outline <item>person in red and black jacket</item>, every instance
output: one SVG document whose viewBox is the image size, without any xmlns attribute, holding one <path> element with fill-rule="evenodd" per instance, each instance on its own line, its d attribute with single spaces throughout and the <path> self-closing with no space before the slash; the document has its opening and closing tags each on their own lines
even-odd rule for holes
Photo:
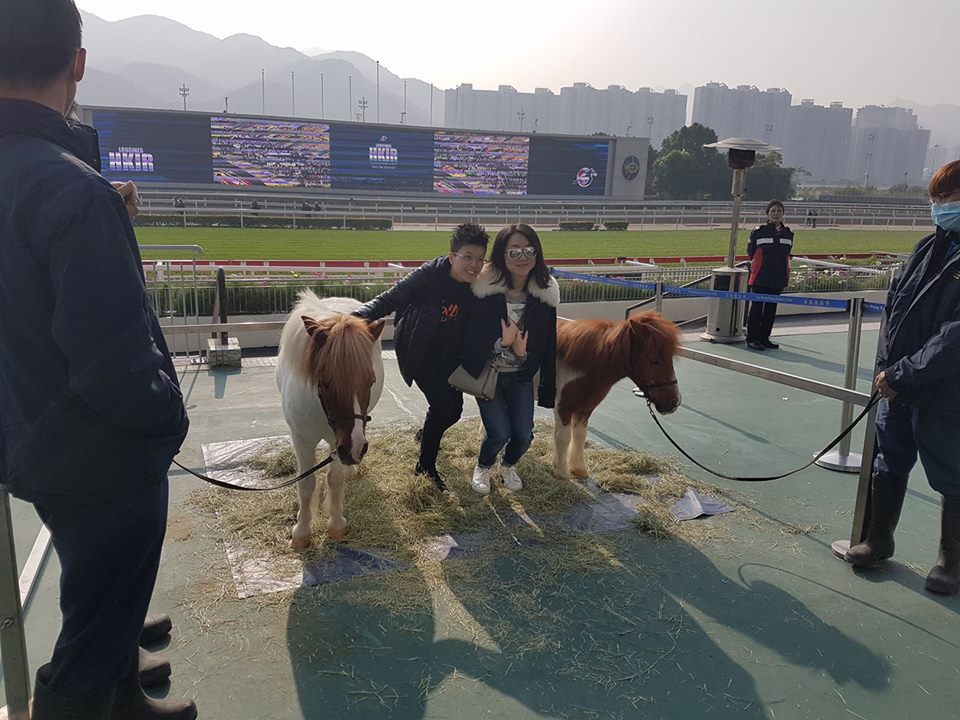
<svg viewBox="0 0 960 720">
<path fill-rule="evenodd" d="M 756 228 L 751 232 L 748 247 L 748 255 L 752 261 L 748 284 L 750 292 L 763 294 L 778 295 L 788 286 L 790 271 L 790 258 L 792 254 L 794 235 L 790 228 L 783 224 L 784 206 L 780 200 L 771 200 L 766 207 L 767 223 Z M 776 314 L 776 303 L 751 302 L 747 325 L 747 346 L 755 350 L 777 349 L 779 345 L 771 341 L 770 337 Z"/>
</svg>

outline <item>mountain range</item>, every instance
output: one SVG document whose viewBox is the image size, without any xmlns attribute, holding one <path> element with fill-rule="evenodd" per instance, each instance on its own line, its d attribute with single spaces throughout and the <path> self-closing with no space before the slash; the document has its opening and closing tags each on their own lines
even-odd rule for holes
<svg viewBox="0 0 960 720">
<path fill-rule="evenodd" d="M 187 109 L 194 110 L 309 117 L 346 121 L 361 111 L 359 101 L 367 99 L 365 120 L 400 124 L 402 112 L 406 109 L 405 124 L 430 125 L 430 83 L 415 79 L 404 79 L 379 66 L 379 109 L 377 101 L 377 62 L 361 53 L 340 51 L 309 55 L 292 48 L 276 47 L 253 35 L 240 34 L 220 39 L 164 17 L 145 15 L 112 22 L 83 11 L 84 44 L 88 51 L 88 71 L 77 92 L 80 104 L 169 109 L 183 108 L 180 86 L 188 87 Z M 443 125 L 443 90 L 433 89 L 433 125 Z"/>
<path fill-rule="evenodd" d="M 77 93 L 80 104 L 169 109 L 183 108 L 179 87 L 188 87 L 187 108 L 193 110 L 305 117 L 352 121 L 361 110 L 358 102 L 366 98 L 365 119 L 369 122 L 401 123 L 401 113 L 405 110 L 404 122 L 413 125 L 443 125 L 444 113 L 443 91 L 420 79 L 400 77 L 379 65 L 380 98 L 377 103 L 377 61 L 357 52 L 312 49 L 304 52 L 288 47 L 277 47 L 253 35 L 240 34 L 221 39 L 164 17 L 146 15 L 110 22 L 84 11 L 84 44 L 88 50 L 88 72 Z M 932 130 L 931 146 L 939 144 L 947 160 L 960 144 L 960 105 L 923 106 L 905 99 L 896 99 L 890 104 L 914 108 L 922 126 Z M 692 110 L 693 88 L 684 87 L 688 100 L 688 121 Z"/>
</svg>

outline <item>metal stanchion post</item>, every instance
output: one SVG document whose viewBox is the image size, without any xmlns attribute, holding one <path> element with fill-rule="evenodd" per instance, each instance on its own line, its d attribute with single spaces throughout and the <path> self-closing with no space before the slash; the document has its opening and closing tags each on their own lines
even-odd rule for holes
<svg viewBox="0 0 960 720">
<path fill-rule="evenodd" d="M 876 404 L 870 411 L 865 419 L 864 438 L 861 453 L 861 459 L 857 492 L 855 503 L 853 520 L 849 540 L 839 540 L 832 542 L 831 547 L 833 554 L 842 559 L 850 547 L 863 541 L 865 534 L 865 528 L 869 519 L 871 484 L 876 441 L 875 426 L 877 410 Z M 876 356 L 879 352 L 879 345 L 883 337 L 883 332 L 881 328 Z"/>
<path fill-rule="evenodd" d="M 848 344 L 845 365 L 844 387 L 852 390 L 856 389 L 861 337 L 864 298 L 852 298 L 849 302 Z M 861 471 L 862 455 L 850 452 L 850 434 L 841 440 L 837 449 L 818 460 L 816 464 L 827 469 L 851 473 Z M 851 403 L 843 402 L 840 426 L 841 430 L 849 426 L 853 418 L 854 409 Z"/>
<path fill-rule="evenodd" d="M 661 281 L 657 281 L 655 285 L 655 309 L 658 314 L 662 314 L 663 300 L 663 289 L 664 283 Z"/>
<path fill-rule="evenodd" d="M 838 540 L 831 543 L 831 550 L 836 556 L 842 559 L 850 547 L 863 541 L 868 520 L 873 460 L 875 448 L 875 423 L 877 406 L 873 406 L 867 416 L 865 427 L 865 435 L 862 450 L 862 455 L 867 461 L 861 462 L 859 479 L 855 503 L 853 520 L 849 540 Z"/>
<path fill-rule="evenodd" d="M 11 720 L 29 720 L 30 679 L 25 642 L 18 570 L 14 541 L 9 496 L 5 487 L 0 486 L 0 547 L 2 551 L 0 558 L 0 659 L 2 663 L 7 710 L 7 717 Z"/>
</svg>

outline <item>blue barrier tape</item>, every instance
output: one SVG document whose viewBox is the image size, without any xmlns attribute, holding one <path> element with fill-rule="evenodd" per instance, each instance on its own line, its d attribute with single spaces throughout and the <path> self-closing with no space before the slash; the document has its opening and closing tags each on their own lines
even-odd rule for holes
<svg viewBox="0 0 960 720">
<path fill-rule="evenodd" d="M 787 295 L 774 295 L 686 288 L 664 285 L 663 292 L 675 296 L 714 298 L 794 305 L 844 310 L 848 309 L 848 301 L 844 300 Z M 655 283 L 639 282 L 586 274 L 567 272 L 554 269 L 551 273 L 556 277 L 566 279 L 600 283 L 653 292 L 657 289 Z M 874 302 L 866 305 L 876 305 Z"/>
<path fill-rule="evenodd" d="M 656 291 L 656 283 L 639 282 L 581 273 L 573 273 L 554 269 L 550 272 L 556 277 L 566 279 L 600 283 L 648 291 Z"/>
<path fill-rule="evenodd" d="M 882 303 L 864 302 L 864 311 L 868 313 L 882 313 L 885 309 L 885 305 Z"/>
<path fill-rule="evenodd" d="M 829 298 L 817 298 L 789 295 L 774 295 L 725 291 L 705 290 L 668 286 L 664 286 L 664 292 L 676 296 L 718 298 L 756 302 L 806 306 L 822 308 L 828 308 L 844 310 L 848 309 L 848 301 Z"/>
</svg>

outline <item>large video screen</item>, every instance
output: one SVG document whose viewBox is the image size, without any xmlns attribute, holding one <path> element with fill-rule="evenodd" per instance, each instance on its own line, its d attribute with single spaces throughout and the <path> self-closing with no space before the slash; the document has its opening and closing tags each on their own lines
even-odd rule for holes
<svg viewBox="0 0 960 720">
<path fill-rule="evenodd" d="M 212 160 L 213 180 L 217 183 L 244 186 L 293 187 L 314 187 L 329 188 L 331 183 L 330 142 L 329 125 L 315 122 L 264 119 L 229 116 L 215 116 L 210 118 L 209 132 L 212 145 Z"/>
<path fill-rule="evenodd" d="M 99 133 L 102 173 L 110 181 L 127 181 L 193 183 L 211 183 L 211 149 L 208 116 L 202 115 L 133 111 L 93 110 L 92 123 Z"/>
<path fill-rule="evenodd" d="M 433 132 L 361 125 L 334 124 L 330 130 L 332 188 L 337 189 L 410 192 L 431 192 L 433 181 L 434 139 Z"/>
<path fill-rule="evenodd" d="M 609 141 L 595 142 L 583 139 L 534 136 L 531 140 L 527 192 L 531 195 L 604 195 L 609 149 Z"/>
<path fill-rule="evenodd" d="M 476 133 L 439 131 L 434 134 L 434 159 L 433 188 L 435 192 L 447 194 L 496 195 L 525 195 L 527 191 L 527 171 L 529 159 L 529 136 L 508 136 Z"/>
</svg>

